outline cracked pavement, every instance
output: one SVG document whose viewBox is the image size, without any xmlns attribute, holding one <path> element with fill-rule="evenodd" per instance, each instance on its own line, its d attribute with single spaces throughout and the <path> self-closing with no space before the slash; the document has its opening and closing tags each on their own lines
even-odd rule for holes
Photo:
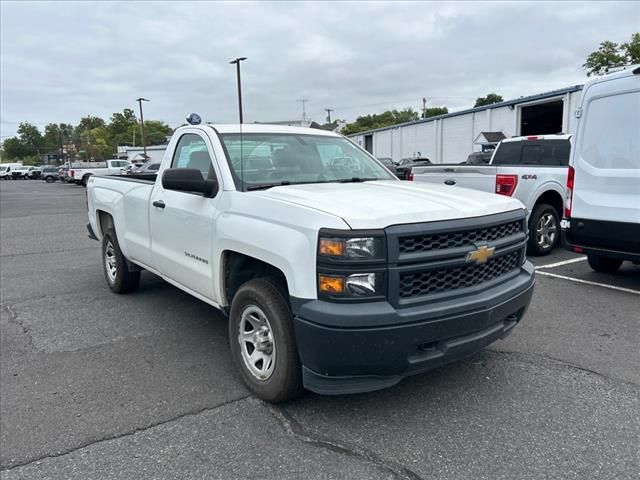
<svg viewBox="0 0 640 480">
<path fill-rule="evenodd" d="M 216 310 L 145 272 L 138 293 L 118 297 L 107 289 L 99 263 L 99 245 L 86 237 L 85 190 L 78 186 L 28 181 L 0 183 L 0 473 L 2 479 L 204 478 L 513 479 L 627 479 L 640 477 L 640 296 L 538 275 L 532 308 L 511 336 L 471 358 L 404 381 L 394 388 L 369 394 L 331 398 L 310 394 L 295 402 L 271 406 L 251 396 L 234 371 L 228 348 L 225 320 Z M 565 275 L 640 290 L 640 268 L 627 264 L 617 276 L 596 274 L 579 262 L 552 270 Z M 560 250 L 536 263 L 547 264 L 573 256 Z"/>
</svg>

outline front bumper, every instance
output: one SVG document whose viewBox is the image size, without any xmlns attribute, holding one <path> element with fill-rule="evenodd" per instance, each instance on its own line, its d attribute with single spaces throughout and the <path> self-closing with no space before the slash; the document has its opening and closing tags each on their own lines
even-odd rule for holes
<svg viewBox="0 0 640 480">
<path fill-rule="evenodd" d="M 388 387 L 397 383 L 404 377 L 426 371 L 471 355 L 500 338 L 507 336 L 523 316 L 531 300 L 534 283 L 534 267 L 527 261 L 517 277 L 467 298 L 459 298 L 454 302 L 430 304 L 397 310 L 386 302 L 340 304 L 314 300 L 294 305 L 294 323 L 298 348 L 303 367 L 303 381 L 306 388 L 317 393 L 330 395 L 366 392 Z"/>
</svg>

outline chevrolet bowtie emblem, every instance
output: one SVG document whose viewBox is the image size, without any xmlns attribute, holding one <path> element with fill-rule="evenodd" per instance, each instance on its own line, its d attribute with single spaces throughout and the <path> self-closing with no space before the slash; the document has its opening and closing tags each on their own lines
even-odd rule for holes
<svg viewBox="0 0 640 480">
<path fill-rule="evenodd" d="M 495 251 L 495 247 L 481 246 L 476 250 L 468 253 L 466 257 L 466 262 L 474 262 L 478 264 L 483 264 L 487 262 L 487 260 L 493 256 Z"/>
</svg>

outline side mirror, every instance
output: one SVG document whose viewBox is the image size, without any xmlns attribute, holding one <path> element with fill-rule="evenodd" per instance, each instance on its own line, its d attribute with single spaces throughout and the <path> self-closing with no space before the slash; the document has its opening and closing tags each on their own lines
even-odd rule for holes
<svg viewBox="0 0 640 480">
<path fill-rule="evenodd" d="M 213 198 L 218 192 L 219 186 L 217 181 L 212 179 L 203 179 L 202 174 L 199 169 L 171 168 L 164 171 L 162 177 L 162 183 L 163 189 L 181 191 L 192 193 L 199 193 L 206 197 Z"/>
</svg>

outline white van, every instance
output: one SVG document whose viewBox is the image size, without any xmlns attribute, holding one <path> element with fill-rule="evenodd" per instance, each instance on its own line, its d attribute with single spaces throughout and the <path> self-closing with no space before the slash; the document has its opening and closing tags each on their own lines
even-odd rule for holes
<svg viewBox="0 0 640 480">
<path fill-rule="evenodd" d="M 563 245 L 569 250 L 587 255 L 590 266 L 596 271 L 615 272 L 625 259 L 640 264 L 640 65 L 627 70 L 602 77 L 589 82 L 584 87 L 576 114 L 578 118 L 567 181 L 567 193 L 562 230 Z"/>
<path fill-rule="evenodd" d="M 3 163 L 1 164 L 0 165 L 0 179 L 11 179 L 13 178 L 12 174 L 12 170 L 16 168 L 23 167 L 23 165 L 19 163 Z"/>
</svg>

